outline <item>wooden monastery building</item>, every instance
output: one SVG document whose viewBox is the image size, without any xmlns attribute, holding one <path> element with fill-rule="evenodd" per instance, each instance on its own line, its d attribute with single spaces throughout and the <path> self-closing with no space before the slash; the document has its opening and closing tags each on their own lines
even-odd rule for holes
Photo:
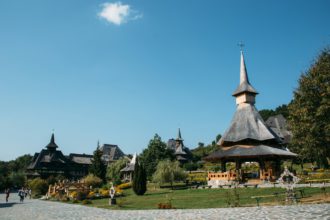
<svg viewBox="0 0 330 220">
<path fill-rule="evenodd" d="M 258 183 L 264 181 L 275 181 L 280 175 L 281 170 L 280 165 L 282 160 L 295 158 L 297 155 L 287 150 L 283 141 L 285 137 L 280 137 L 270 128 L 266 125 L 255 106 L 255 98 L 258 93 L 252 86 L 249 81 L 244 59 L 243 53 L 241 50 L 240 71 L 240 84 L 233 94 L 236 99 L 237 108 L 229 127 L 217 144 L 219 145 L 219 150 L 204 158 L 206 161 L 217 162 L 221 162 L 221 172 L 209 172 L 208 177 L 209 185 L 218 185 L 225 184 L 232 181 L 245 182 L 251 182 Z M 257 162 L 259 166 L 259 172 L 254 177 L 250 173 L 242 171 L 242 164 L 246 162 Z M 227 171 L 225 165 L 229 162 L 235 162 L 235 169 Z"/>
<path fill-rule="evenodd" d="M 69 156 L 65 156 L 60 150 L 57 150 L 58 146 L 55 142 L 54 134 L 52 134 L 51 139 L 49 144 L 45 148 L 47 149 L 42 149 L 40 153 L 35 153 L 30 164 L 27 169 L 27 176 L 31 178 L 34 177 L 48 178 L 50 176 L 54 176 L 61 175 L 65 177 L 75 179 L 80 178 L 88 174 L 88 169 L 92 162 L 93 155 L 81 154 L 70 154 Z"/>
</svg>

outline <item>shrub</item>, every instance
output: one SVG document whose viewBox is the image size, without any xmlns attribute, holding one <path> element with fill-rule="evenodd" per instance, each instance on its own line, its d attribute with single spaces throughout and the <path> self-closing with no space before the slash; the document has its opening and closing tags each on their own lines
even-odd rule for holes
<svg viewBox="0 0 330 220">
<path fill-rule="evenodd" d="M 122 196 L 123 194 L 123 190 L 117 187 L 115 187 L 115 195 L 118 196 Z"/>
<path fill-rule="evenodd" d="M 82 204 L 87 205 L 88 204 L 92 204 L 92 202 L 93 201 L 89 200 L 86 199 L 82 201 Z"/>
<path fill-rule="evenodd" d="M 103 197 L 109 197 L 109 190 L 105 189 L 100 189 L 99 192 L 102 196 Z"/>
<path fill-rule="evenodd" d="M 174 206 L 173 208 L 171 203 L 159 203 L 158 205 L 158 209 L 170 209 L 174 208 Z"/>
<path fill-rule="evenodd" d="M 95 192 L 91 191 L 90 191 L 87 196 L 88 199 L 94 199 L 95 197 Z"/>
<path fill-rule="evenodd" d="M 73 199 L 76 199 L 77 197 L 77 193 L 78 192 L 74 191 L 70 193 L 69 196 L 70 197 Z"/>
<path fill-rule="evenodd" d="M 66 202 L 70 201 L 69 197 L 65 196 L 61 196 L 63 197 L 60 199 L 62 202 Z"/>
<path fill-rule="evenodd" d="M 130 182 L 126 183 L 123 183 L 117 186 L 117 188 L 122 189 L 127 189 L 132 187 L 132 183 Z"/>
<path fill-rule="evenodd" d="M 191 182 L 195 182 L 206 183 L 207 179 L 207 174 L 206 172 L 202 172 L 200 173 L 189 173 L 188 176 L 187 180 L 189 180 Z"/>
<path fill-rule="evenodd" d="M 97 187 L 101 185 L 103 181 L 99 177 L 92 175 L 94 174 L 91 174 L 87 175 L 87 176 L 83 178 L 84 183 L 88 186 Z"/>
<path fill-rule="evenodd" d="M 78 191 L 76 197 L 76 199 L 82 201 L 80 200 L 85 200 L 87 197 L 87 192 L 84 192 Z"/>
<path fill-rule="evenodd" d="M 48 185 L 53 185 L 57 182 L 56 178 L 52 175 L 48 177 L 46 181 L 47 181 Z"/>
<path fill-rule="evenodd" d="M 48 185 L 46 181 L 40 178 L 36 178 L 32 180 L 31 179 L 28 184 L 32 191 L 35 195 L 45 195 L 47 193 L 48 189 Z"/>
</svg>

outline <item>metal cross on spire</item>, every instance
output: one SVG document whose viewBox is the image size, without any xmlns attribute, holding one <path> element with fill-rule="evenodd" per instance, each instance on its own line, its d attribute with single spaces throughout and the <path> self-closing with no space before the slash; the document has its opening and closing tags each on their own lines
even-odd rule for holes
<svg viewBox="0 0 330 220">
<path fill-rule="evenodd" d="M 241 51 L 243 51 L 243 47 L 246 45 L 241 41 L 236 45 L 239 46 Z"/>
</svg>

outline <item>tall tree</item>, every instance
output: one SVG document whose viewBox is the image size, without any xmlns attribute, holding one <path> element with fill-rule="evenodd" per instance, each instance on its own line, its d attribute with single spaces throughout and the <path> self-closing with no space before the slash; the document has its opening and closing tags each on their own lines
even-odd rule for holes
<svg viewBox="0 0 330 220">
<path fill-rule="evenodd" d="M 314 64 L 309 69 L 307 72 L 302 74 L 299 80 L 299 86 L 294 92 L 294 98 L 292 102 L 289 106 L 289 123 L 292 130 L 293 136 L 291 147 L 295 152 L 299 153 L 302 158 L 307 158 L 317 162 L 318 166 L 326 168 L 329 166 L 327 159 L 330 155 L 330 49 L 324 49 L 320 54 Z"/>
<path fill-rule="evenodd" d="M 99 177 L 104 183 L 106 180 L 106 168 L 107 168 L 105 164 L 102 160 L 101 157 L 102 159 L 103 152 L 97 147 L 98 148 L 94 151 L 93 156 L 92 163 L 89 169 L 89 173 L 94 175 L 95 176 Z"/>
<path fill-rule="evenodd" d="M 147 189 L 147 181 L 145 169 L 143 165 L 139 160 L 138 157 L 136 159 L 133 176 L 133 181 L 132 188 L 136 195 L 144 195 Z"/>
<path fill-rule="evenodd" d="M 173 160 L 174 156 L 173 151 L 167 148 L 166 143 L 163 142 L 158 134 L 155 134 L 154 138 L 150 140 L 149 144 L 147 148 L 143 150 L 142 155 L 141 153 L 140 158 L 141 162 L 144 164 L 146 170 L 147 178 L 151 178 L 156 169 L 156 167 L 159 161 L 167 159 Z"/>
</svg>

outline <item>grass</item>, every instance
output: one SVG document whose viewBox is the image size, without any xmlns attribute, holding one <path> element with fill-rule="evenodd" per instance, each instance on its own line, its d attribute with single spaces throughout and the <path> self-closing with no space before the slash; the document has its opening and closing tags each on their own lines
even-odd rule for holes
<svg viewBox="0 0 330 220">
<path fill-rule="evenodd" d="M 240 188 L 236 189 L 237 194 L 239 195 L 239 200 L 235 195 L 235 189 L 193 189 L 177 190 L 163 189 L 150 187 L 144 196 L 136 196 L 130 188 L 124 191 L 125 196 L 123 197 L 117 198 L 117 205 L 113 206 L 109 206 L 109 199 L 92 200 L 93 203 L 86 206 L 88 206 L 111 209 L 129 210 L 136 209 L 157 209 L 159 203 L 166 203 L 171 201 L 172 206 L 178 209 L 209 208 L 231 207 L 237 201 L 239 206 L 256 206 L 256 200 L 250 197 L 257 196 L 263 196 L 272 195 L 275 193 L 284 193 L 285 189 L 273 188 Z M 261 199 L 260 204 L 268 204 L 278 205 L 283 204 L 285 194 L 281 194 L 277 197 L 266 197 Z M 324 195 L 324 192 L 319 188 L 303 188 L 305 192 L 305 196 L 309 197 L 317 195 Z M 327 193 L 326 197 L 329 197 L 330 186 L 326 188 Z M 297 193 L 299 197 L 301 195 Z"/>
</svg>

